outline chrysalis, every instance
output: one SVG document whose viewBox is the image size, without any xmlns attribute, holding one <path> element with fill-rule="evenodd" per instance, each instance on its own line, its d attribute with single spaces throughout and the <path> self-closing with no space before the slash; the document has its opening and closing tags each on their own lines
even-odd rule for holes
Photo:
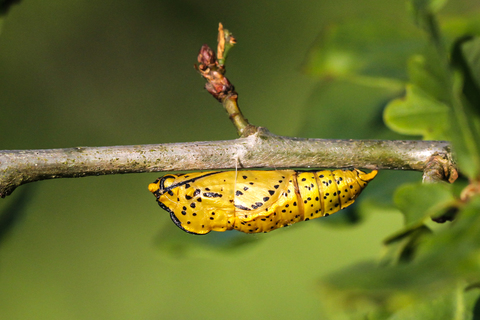
<svg viewBox="0 0 480 320">
<path fill-rule="evenodd" d="M 356 169 L 351 170 L 295 171 L 294 170 L 201 172 L 184 174 L 169 174 L 159 178 L 147 188 L 155 195 L 160 206 L 168 212 L 176 225 L 188 233 L 199 234 L 206 234 L 212 231 L 224 231 L 233 229 L 247 233 L 266 232 L 298 222 L 330 215 L 352 204 L 366 186 L 377 174 L 376 170 L 366 173 Z"/>
</svg>

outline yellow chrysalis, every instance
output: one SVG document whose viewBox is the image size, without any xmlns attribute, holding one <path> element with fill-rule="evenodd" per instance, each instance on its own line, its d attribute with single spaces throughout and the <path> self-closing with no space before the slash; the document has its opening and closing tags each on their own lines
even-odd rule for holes
<svg viewBox="0 0 480 320">
<path fill-rule="evenodd" d="M 347 170 L 298 171 L 290 170 L 264 171 L 240 171 L 202 172 L 183 174 L 169 174 L 159 178 L 147 187 L 155 196 L 160 206 L 168 212 L 176 225 L 188 233 L 199 234 L 206 234 L 212 231 L 224 231 L 233 229 L 248 233 L 266 232 L 298 222 L 330 215 L 352 204 L 366 186 L 377 174 L 376 170 L 366 173 L 357 169 Z"/>
</svg>

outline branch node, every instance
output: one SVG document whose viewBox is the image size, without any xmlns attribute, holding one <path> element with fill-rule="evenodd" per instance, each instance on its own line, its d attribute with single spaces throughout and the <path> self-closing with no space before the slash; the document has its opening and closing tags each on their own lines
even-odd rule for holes
<svg viewBox="0 0 480 320">
<path fill-rule="evenodd" d="M 444 181 L 448 181 L 449 183 L 453 183 L 458 177 L 458 172 L 455 165 L 448 155 L 443 153 L 434 153 L 429 159 L 424 170 L 423 177 L 423 183 L 432 183 Z"/>
</svg>

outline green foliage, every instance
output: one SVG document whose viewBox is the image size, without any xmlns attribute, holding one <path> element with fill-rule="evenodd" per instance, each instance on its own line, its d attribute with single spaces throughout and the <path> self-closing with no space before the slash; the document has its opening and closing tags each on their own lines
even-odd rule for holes
<svg viewBox="0 0 480 320">
<path fill-rule="evenodd" d="M 405 86 L 405 93 L 389 102 L 382 113 L 385 124 L 392 130 L 401 134 L 418 136 L 428 140 L 450 140 L 453 146 L 459 171 L 471 180 L 470 193 L 459 196 L 458 188 L 465 188 L 460 181 L 451 186 L 445 183 L 433 184 L 409 183 L 398 186 L 393 198 L 395 206 L 403 213 L 404 226 L 385 240 L 383 255 L 379 262 L 357 264 L 323 278 L 319 284 L 322 300 L 334 319 L 475 319 L 479 317 L 478 306 L 480 295 L 477 285 L 480 280 L 480 198 L 475 184 L 480 178 L 480 37 L 475 36 L 477 28 L 465 27 L 475 25 L 475 17 L 461 27 L 456 23 L 446 24 L 442 30 L 436 16 L 446 1 L 411 0 L 409 6 L 415 23 L 423 35 L 415 31 L 405 43 L 409 44 L 405 51 L 396 51 L 391 58 L 381 54 L 381 47 L 387 48 L 395 39 L 404 41 L 401 31 L 386 27 L 379 31 L 372 28 L 351 28 L 359 31 L 355 34 L 346 27 L 327 30 L 324 44 L 315 48 L 307 65 L 311 73 L 322 78 L 334 77 L 347 78 L 357 83 L 362 79 L 366 85 L 399 83 L 404 80 L 402 73 L 394 70 L 402 60 L 408 67 L 408 80 Z M 376 46 L 374 55 L 361 46 L 363 38 L 366 34 Z M 390 34 L 391 42 L 383 40 L 374 42 L 372 32 L 380 35 Z M 374 65 L 375 60 L 384 64 L 384 68 Z M 434 223 L 431 219 L 442 222 L 452 220 L 442 225 Z M 349 42 L 344 40 L 361 36 Z M 335 58 L 337 63 L 328 63 Z"/>
<path fill-rule="evenodd" d="M 332 300 L 330 304 L 334 309 L 338 308 L 342 311 L 353 312 L 371 312 L 375 314 L 392 315 L 398 312 L 393 319 L 410 319 L 406 316 L 414 310 L 421 310 L 424 315 L 421 319 L 439 319 L 438 314 L 439 310 L 433 307 L 436 301 L 458 294 L 463 301 L 467 284 L 476 280 L 480 266 L 478 255 L 480 248 L 480 198 L 477 197 L 464 206 L 458 213 L 459 218 L 451 227 L 433 234 L 420 229 L 408 233 L 403 236 L 391 241 L 387 246 L 394 246 L 396 257 L 390 252 L 390 256 L 398 261 L 396 264 L 380 267 L 373 264 L 359 264 L 334 274 L 322 280 L 321 287 Z M 399 241 L 405 243 L 405 239 L 415 240 L 416 245 L 399 245 Z M 444 315 L 455 312 L 451 307 L 444 307 Z M 423 206 L 421 199 L 417 198 L 411 206 Z M 463 311 L 471 313 L 472 309 Z"/>
</svg>

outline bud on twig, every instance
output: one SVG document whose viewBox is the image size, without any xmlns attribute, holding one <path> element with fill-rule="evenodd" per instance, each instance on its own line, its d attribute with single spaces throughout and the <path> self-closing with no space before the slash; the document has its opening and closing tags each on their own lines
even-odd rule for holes
<svg viewBox="0 0 480 320">
<path fill-rule="evenodd" d="M 207 91 L 211 94 L 218 100 L 222 102 L 230 95 L 235 94 L 234 87 L 230 82 L 224 75 L 225 71 L 225 67 L 220 67 L 215 53 L 208 45 L 204 44 L 201 48 L 197 58 L 199 65 L 197 69 L 200 73 L 207 81 L 205 87 Z"/>
<path fill-rule="evenodd" d="M 217 61 L 215 52 L 206 44 L 204 44 L 201 48 L 198 56 L 197 59 L 200 64 L 200 68 L 203 65 L 209 68 L 215 66 Z"/>
</svg>

